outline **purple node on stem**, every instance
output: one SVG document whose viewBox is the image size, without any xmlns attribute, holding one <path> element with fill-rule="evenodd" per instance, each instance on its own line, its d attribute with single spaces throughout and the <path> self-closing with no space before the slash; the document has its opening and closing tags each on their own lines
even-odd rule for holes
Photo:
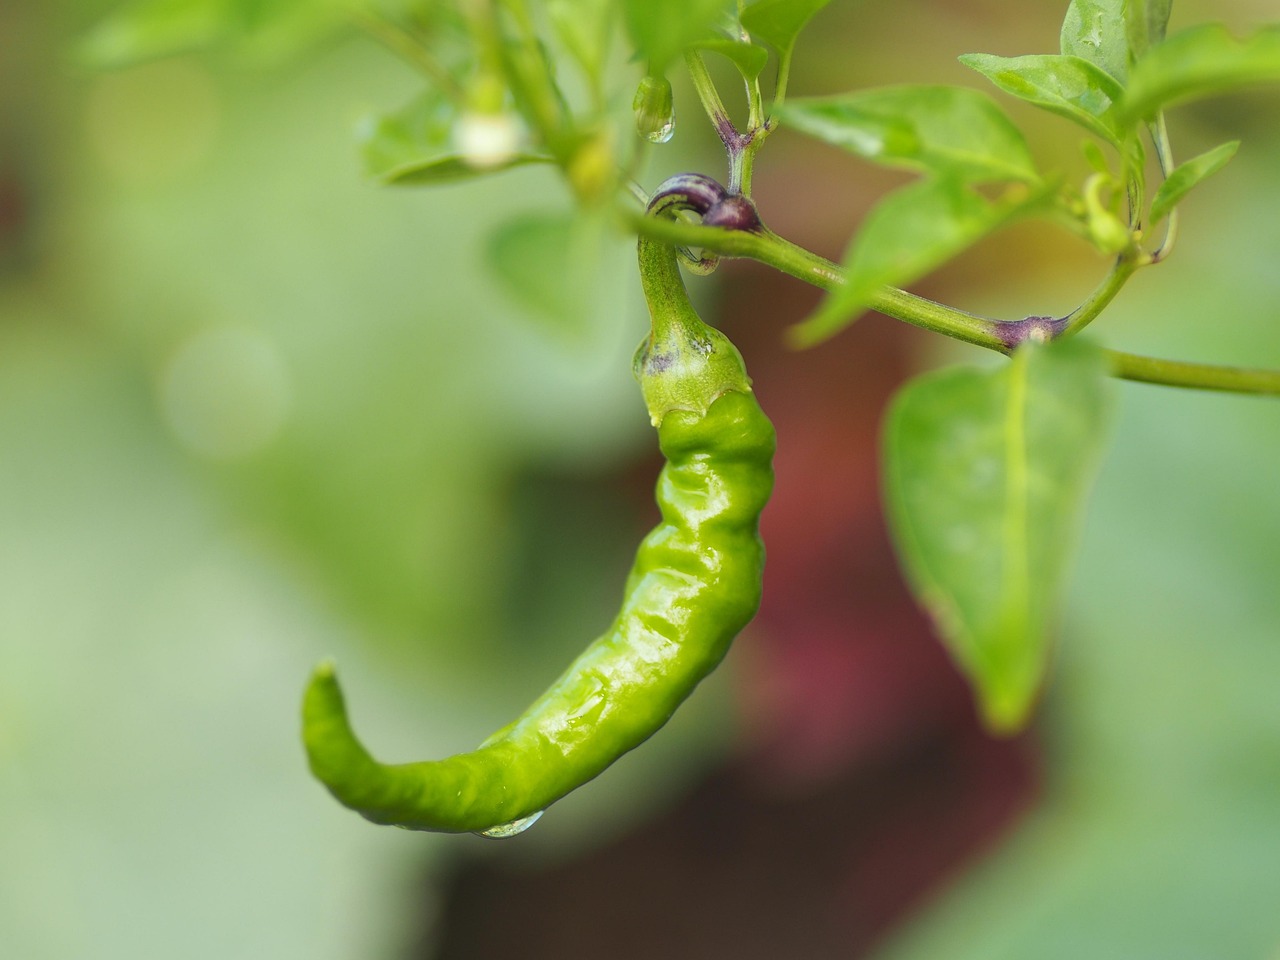
<svg viewBox="0 0 1280 960">
<path fill-rule="evenodd" d="M 994 332 L 1004 346 L 1006 354 L 1011 352 L 1026 341 L 1041 342 L 1051 341 L 1061 334 L 1067 323 L 1067 318 L 1057 318 L 1045 316 L 1031 316 L 1015 321 L 1000 321 L 994 324 Z"/>
</svg>

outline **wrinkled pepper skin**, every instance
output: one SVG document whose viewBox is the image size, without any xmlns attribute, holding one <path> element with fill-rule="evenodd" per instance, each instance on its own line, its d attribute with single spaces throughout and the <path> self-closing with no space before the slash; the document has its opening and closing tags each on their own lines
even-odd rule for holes
<svg viewBox="0 0 1280 960">
<path fill-rule="evenodd" d="M 657 731 L 725 655 L 734 637 L 753 618 L 761 599 L 764 552 L 757 525 L 773 485 L 774 430 L 753 396 L 738 352 L 724 336 L 702 324 L 687 301 L 672 250 L 641 242 L 641 269 L 654 319 L 653 332 L 637 355 L 636 367 L 666 461 L 655 490 L 662 520 L 640 544 L 617 618 L 516 721 L 493 734 L 478 749 L 442 760 L 389 765 L 374 760 L 352 732 L 332 665 L 322 664 L 314 674 L 304 698 L 303 734 L 311 769 L 340 802 L 376 823 L 441 832 L 480 832 L 531 816 L 592 778 Z"/>
</svg>

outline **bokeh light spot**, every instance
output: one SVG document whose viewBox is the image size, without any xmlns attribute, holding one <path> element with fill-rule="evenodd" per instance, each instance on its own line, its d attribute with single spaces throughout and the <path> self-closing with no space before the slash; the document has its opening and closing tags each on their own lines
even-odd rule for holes
<svg viewBox="0 0 1280 960">
<path fill-rule="evenodd" d="M 278 435 L 286 420 L 291 401 L 287 371 L 275 346 L 259 331 L 248 328 L 227 326 L 201 330 L 182 344 L 171 357 L 161 373 L 160 399 L 166 420 L 183 445 L 197 455 L 214 460 L 234 460 L 244 458 L 264 448 Z"/>
</svg>

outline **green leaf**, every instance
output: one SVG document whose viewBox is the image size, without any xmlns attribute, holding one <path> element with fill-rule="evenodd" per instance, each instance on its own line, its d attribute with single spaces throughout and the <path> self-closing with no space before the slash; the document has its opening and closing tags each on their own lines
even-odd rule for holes
<svg viewBox="0 0 1280 960">
<path fill-rule="evenodd" d="M 1280 81 L 1280 23 L 1264 27 L 1244 41 L 1237 40 L 1221 24 L 1205 24 L 1176 34 L 1152 50 L 1132 67 L 1128 90 L 1122 104 L 1125 115 L 1134 120 L 1148 118 L 1167 105 L 1221 93 L 1259 83 Z"/>
<path fill-rule="evenodd" d="M 454 105 L 435 91 L 428 91 L 397 112 L 364 120 L 357 132 L 365 173 L 386 184 L 403 185 L 421 185 L 454 181 L 474 177 L 525 164 L 546 161 L 546 157 L 518 150 L 477 163 L 463 155 L 454 144 L 454 131 L 461 119 Z"/>
<path fill-rule="evenodd" d="M 812 17 L 828 4 L 831 0 L 760 0 L 743 11 L 741 18 L 743 27 L 754 37 L 761 39 L 770 44 L 781 53 L 789 52 L 800 33 Z"/>
<path fill-rule="evenodd" d="M 1010 187 L 999 201 L 989 200 L 966 183 L 951 179 L 925 179 L 889 194 L 869 212 L 844 258 L 847 282 L 827 297 L 815 314 L 789 331 L 797 346 L 810 346 L 839 332 L 865 311 L 879 290 L 888 285 L 901 286 L 917 280 L 1011 220 L 1037 210 L 1044 203 L 1046 189 L 1033 191 L 1021 184 Z"/>
<path fill-rule="evenodd" d="M 519 217 L 499 227 L 490 238 L 487 248 L 489 265 L 504 291 L 557 339 L 579 341 L 589 332 L 595 311 L 601 245 L 600 224 L 596 220 L 564 214 L 532 214 Z"/>
<path fill-rule="evenodd" d="M 969 54 L 959 57 L 961 62 L 985 76 L 1006 92 L 1076 122 L 1097 135 L 1119 146 L 1125 140 L 1127 132 L 1118 115 L 1116 107 L 1124 90 L 1115 78 L 1090 62 L 1075 56 L 1033 55 L 1010 58 L 981 54 Z"/>
<path fill-rule="evenodd" d="M 137 0 L 118 9 L 90 30 L 80 43 L 77 52 L 83 63 L 94 68 L 117 68 L 144 61 L 224 45 L 230 46 L 238 57 L 253 63 L 278 63 L 323 39 L 341 25 L 354 0 L 318 0 L 308 3 L 284 0 Z"/>
<path fill-rule="evenodd" d="M 696 48 L 720 54 L 732 61 L 743 77 L 748 81 L 757 79 L 767 64 L 769 55 L 766 49 L 754 43 L 718 38 L 701 40 L 695 44 Z"/>
<path fill-rule="evenodd" d="M 1130 57 L 1126 21 L 1127 0 L 1072 0 L 1065 16 L 1060 35 L 1060 50 L 1063 55 L 1075 56 L 1093 63 L 1123 84 L 1127 75 Z"/>
<path fill-rule="evenodd" d="M 1108 411 L 1103 354 L 1086 343 L 1070 339 L 1045 346 L 1023 345 L 1009 363 L 993 371 L 956 367 L 920 377 L 901 391 L 888 414 L 884 445 L 885 490 L 892 536 L 912 589 L 934 619 L 944 642 L 974 685 L 986 723 L 993 731 L 1011 733 L 1025 725 L 1044 678 L 1050 645 L 1049 636 L 1088 491 L 1102 449 Z"/>
<path fill-rule="evenodd" d="M 1096 172 L 1106 175 L 1110 175 L 1110 167 L 1101 149 L 1094 140 L 1084 140 L 1081 145 L 1083 154 L 1089 166 Z"/>
<path fill-rule="evenodd" d="M 1187 193 L 1204 180 L 1224 167 L 1235 154 L 1240 144 L 1238 140 L 1223 144 L 1177 166 L 1159 187 L 1152 202 L 1150 213 L 1150 224 L 1155 225 L 1171 211 Z"/>
<path fill-rule="evenodd" d="M 640 56 L 648 60 L 651 73 L 661 73 L 689 47 L 712 36 L 714 26 L 722 17 L 737 9 L 734 0 L 625 0 L 624 11 L 627 28 Z"/>
<path fill-rule="evenodd" d="M 1134 61 L 1140 59 L 1152 48 L 1164 40 L 1168 22 L 1171 12 L 1172 0 L 1124 0 L 1125 23 L 1127 43 Z"/>
<path fill-rule="evenodd" d="M 1038 178 L 1024 137 L 994 102 L 979 91 L 958 87 L 936 86 L 899 86 L 862 91 L 834 97 L 791 100 L 777 110 L 782 121 L 798 130 L 877 163 L 961 178 L 970 181 L 1015 180 L 1035 182 Z"/>
<path fill-rule="evenodd" d="M 114 68 L 206 47 L 221 40 L 236 27 L 234 13 L 224 0 L 142 0 L 116 10 L 90 30 L 78 45 L 77 54 L 86 65 L 97 68 Z"/>
</svg>

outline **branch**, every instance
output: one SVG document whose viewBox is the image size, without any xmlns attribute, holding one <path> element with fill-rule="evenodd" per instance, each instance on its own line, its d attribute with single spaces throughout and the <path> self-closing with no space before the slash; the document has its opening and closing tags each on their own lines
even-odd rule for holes
<svg viewBox="0 0 1280 960">
<path fill-rule="evenodd" d="M 634 214 L 628 219 L 637 233 L 671 244 L 696 248 L 724 257 L 753 259 L 821 289 L 832 290 L 846 282 L 842 267 L 763 228 L 756 232 L 701 226 Z M 1016 345 L 1039 331 L 1042 336 L 1057 336 L 1070 326 L 1069 321 L 1079 317 L 1079 313 L 1066 318 L 1029 317 L 1018 321 L 1002 321 L 977 316 L 894 288 L 884 288 L 871 300 L 870 308 L 889 317 L 1007 355 Z M 1107 351 L 1113 375 L 1122 379 L 1187 388 L 1280 396 L 1280 371 L 1244 368 L 1157 359 L 1118 351 Z M 1087 304 L 1100 308 L 1118 289 L 1114 270 Z"/>
</svg>

